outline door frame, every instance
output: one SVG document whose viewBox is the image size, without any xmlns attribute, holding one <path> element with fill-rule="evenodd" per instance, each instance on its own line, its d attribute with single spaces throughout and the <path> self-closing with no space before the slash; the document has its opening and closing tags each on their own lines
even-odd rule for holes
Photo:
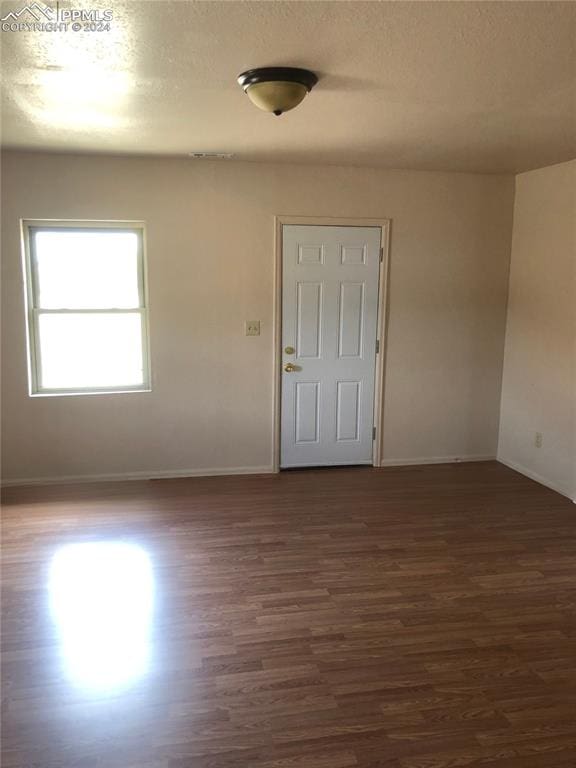
<svg viewBox="0 0 576 768">
<path fill-rule="evenodd" d="M 284 225 L 358 227 L 378 227 L 381 231 L 382 260 L 380 261 L 377 322 L 377 338 L 380 342 L 375 364 L 374 411 L 374 425 L 376 429 L 376 436 L 373 442 L 373 466 L 377 467 L 382 466 L 383 456 L 383 426 L 386 350 L 387 346 L 389 274 L 390 262 L 389 256 L 391 219 L 276 215 L 274 219 L 275 231 L 274 291 L 273 316 L 273 473 L 280 472 L 281 405 L 282 319 L 282 268 L 283 264 L 282 241 L 282 230 Z"/>
</svg>

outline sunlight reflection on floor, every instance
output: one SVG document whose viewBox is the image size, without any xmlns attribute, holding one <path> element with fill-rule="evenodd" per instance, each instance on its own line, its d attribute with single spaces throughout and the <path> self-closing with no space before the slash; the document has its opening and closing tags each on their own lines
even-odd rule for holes
<svg viewBox="0 0 576 768">
<path fill-rule="evenodd" d="M 151 641 L 150 637 L 154 594 L 154 581 L 150 557 L 140 546 L 121 541 L 102 541 L 67 545 L 56 551 L 51 565 L 49 586 L 51 614 L 58 627 L 66 674 L 76 686 L 102 692 L 117 692 L 131 685 L 146 674 L 150 663 Z"/>
</svg>

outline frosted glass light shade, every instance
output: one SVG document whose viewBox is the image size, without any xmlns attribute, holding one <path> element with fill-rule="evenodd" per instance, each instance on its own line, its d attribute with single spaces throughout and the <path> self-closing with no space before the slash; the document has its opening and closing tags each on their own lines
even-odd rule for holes
<svg viewBox="0 0 576 768">
<path fill-rule="evenodd" d="M 292 109 L 302 102 L 306 94 L 315 86 L 318 81 L 316 74 L 308 70 L 289 67 L 267 67 L 248 70 L 238 75 L 238 82 L 249 97 L 253 104 L 263 111 L 271 112 L 278 116 L 284 112 Z"/>
<path fill-rule="evenodd" d="M 291 110 L 300 104 L 305 97 L 308 91 L 305 85 L 298 83 L 278 81 L 270 81 L 251 85 L 247 88 L 246 92 L 253 104 L 263 111 L 272 112 L 278 114 Z"/>
</svg>

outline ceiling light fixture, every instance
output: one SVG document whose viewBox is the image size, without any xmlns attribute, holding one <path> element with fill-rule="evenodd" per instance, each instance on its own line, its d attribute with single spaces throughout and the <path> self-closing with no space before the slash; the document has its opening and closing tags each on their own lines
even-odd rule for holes
<svg viewBox="0 0 576 768">
<path fill-rule="evenodd" d="M 309 70 L 287 67 L 269 67 L 248 70 L 238 75 L 238 81 L 254 105 L 264 111 L 271 112 L 277 116 L 296 107 L 318 82 L 317 76 Z"/>
</svg>

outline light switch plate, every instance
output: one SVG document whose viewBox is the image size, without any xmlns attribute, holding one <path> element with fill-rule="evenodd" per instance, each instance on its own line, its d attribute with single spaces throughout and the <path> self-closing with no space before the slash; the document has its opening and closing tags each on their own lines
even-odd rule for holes
<svg viewBox="0 0 576 768">
<path fill-rule="evenodd" d="M 260 336 L 260 320 L 250 320 L 245 322 L 245 336 Z"/>
</svg>

